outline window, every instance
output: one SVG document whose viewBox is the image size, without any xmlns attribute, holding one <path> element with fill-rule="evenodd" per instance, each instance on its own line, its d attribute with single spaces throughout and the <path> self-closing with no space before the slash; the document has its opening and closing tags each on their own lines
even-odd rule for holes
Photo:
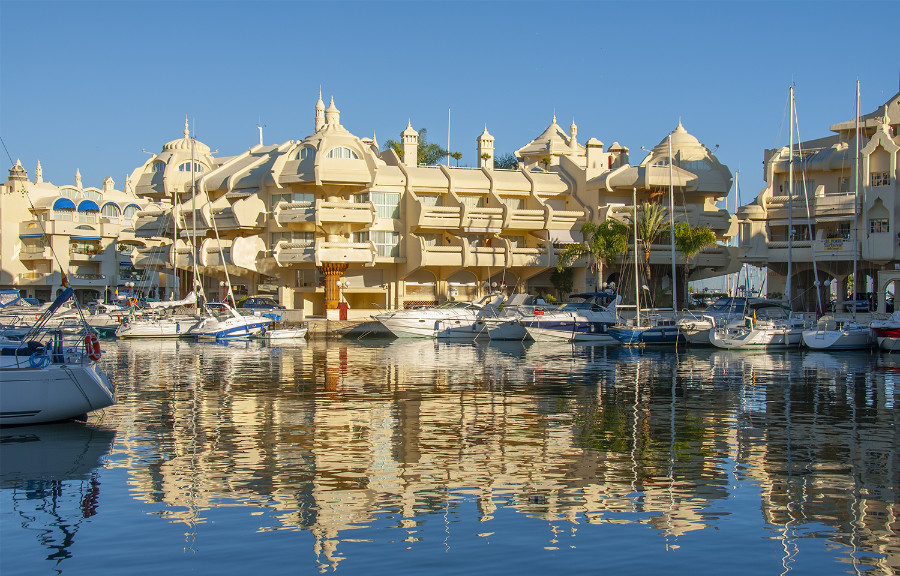
<svg viewBox="0 0 900 576">
<path fill-rule="evenodd" d="M 110 218 L 115 218 L 121 216 L 121 211 L 117 205 L 111 203 L 107 203 L 102 207 L 101 212 L 103 216 Z"/>
<path fill-rule="evenodd" d="M 132 218 L 139 209 L 138 205 L 127 205 L 123 212 L 124 218 Z"/>
<path fill-rule="evenodd" d="M 370 236 L 375 245 L 378 257 L 399 257 L 399 248 L 400 234 L 392 231 L 371 231 Z"/>
<path fill-rule="evenodd" d="M 375 205 L 377 212 L 379 218 L 399 218 L 400 193 L 372 192 L 369 197 Z"/>
<path fill-rule="evenodd" d="M 313 206 L 315 202 L 315 193 L 296 193 L 280 194 L 272 194 L 270 198 L 271 206 L 274 209 L 281 202 L 297 204 L 304 204 L 309 206 Z"/>
<path fill-rule="evenodd" d="M 102 194 L 96 190 L 84 190 L 82 193 L 82 198 L 92 200 L 98 202 L 102 200 Z"/>
<path fill-rule="evenodd" d="M 436 207 L 443 206 L 442 197 L 438 195 L 422 195 L 418 198 L 420 198 L 422 205 L 428 207 Z"/>
<path fill-rule="evenodd" d="M 270 238 L 271 246 L 274 247 L 280 242 L 303 244 L 308 244 L 310 245 L 315 243 L 315 233 L 311 231 L 292 231 L 288 232 L 272 232 Z"/>
<path fill-rule="evenodd" d="M 851 192 L 851 179 L 848 177 L 839 177 L 839 193 L 847 193 Z"/>
<path fill-rule="evenodd" d="M 178 172 L 191 172 L 191 162 L 184 162 L 178 166 Z M 196 173 L 202 172 L 205 170 L 205 166 L 202 164 L 194 161 L 193 166 L 193 171 Z"/>
<path fill-rule="evenodd" d="M 869 223 L 869 227 L 870 233 L 885 233 L 889 232 L 889 220 L 886 218 L 880 218 L 878 219 L 870 219 Z"/>
<path fill-rule="evenodd" d="M 433 247 L 442 245 L 442 234 L 421 234 L 420 236 L 422 240 L 425 247 Z"/>
<path fill-rule="evenodd" d="M 485 198 L 482 196 L 462 195 L 461 198 L 464 204 L 469 208 L 483 208 L 485 204 Z"/>
<path fill-rule="evenodd" d="M 76 189 L 68 188 L 64 188 L 59 191 L 60 196 L 75 200 L 79 198 L 79 193 Z"/>
<path fill-rule="evenodd" d="M 64 208 L 60 209 L 53 209 L 53 216 L 54 220 L 65 221 L 72 221 L 74 216 L 75 210 L 71 209 Z"/>
<path fill-rule="evenodd" d="M 877 186 L 886 186 L 890 185 L 891 181 L 890 176 L 888 172 L 871 172 L 870 175 L 870 185 L 874 187 Z"/>
<path fill-rule="evenodd" d="M 330 149 L 325 157 L 330 158 L 356 159 L 360 159 L 356 152 L 347 147 L 340 146 Z"/>
<path fill-rule="evenodd" d="M 302 160 L 307 159 L 311 159 L 315 157 L 316 152 L 315 148 L 308 146 L 304 146 L 306 147 L 301 148 L 297 155 L 297 159 Z"/>
<path fill-rule="evenodd" d="M 509 241 L 513 249 L 523 248 L 526 247 L 526 241 L 524 236 L 519 235 L 515 235 L 511 236 L 504 235 L 500 237 Z"/>
<path fill-rule="evenodd" d="M 710 171 L 712 168 L 709 162 L 704 159 L 696 160 L 682 161 L 680 166 L 685 169 L 693 172 Z"/>
<path fill-rule="evenodd" d="M 520 197 L 513 197 L 505 196 L 500 198 L 503 203 L 508 209 L 513 210 L 518 210 L 522 209 L 525 203 L 525 199 Z"/>
<path fill-rule="evenodd" d="M 165 163 L 163 162 L 154 162 L 153 166 L 152 167 L 152 171 L 156 173 L 165 171 Z"/>
</svg>

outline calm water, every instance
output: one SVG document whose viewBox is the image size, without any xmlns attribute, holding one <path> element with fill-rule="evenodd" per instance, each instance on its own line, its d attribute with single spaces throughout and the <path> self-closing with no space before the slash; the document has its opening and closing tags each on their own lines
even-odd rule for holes
<svg viewBox="0 0 900 576">
<path fill-rule="evenodd" d="M 731 574 L 892 574 L 900 570 L 897 385 L 900 357 L 877 353 L 674 351 L 542 344 L 448 343 L 425 340 L 340 340 L 281 346 L 171 342 L 109 342 L 102 363 L 118 385 L 119 404 L 91 417 L 89 423 L 6 429 L 0 437 L 0 572 L 4 574 L 370 574 Z"/>
</svg>

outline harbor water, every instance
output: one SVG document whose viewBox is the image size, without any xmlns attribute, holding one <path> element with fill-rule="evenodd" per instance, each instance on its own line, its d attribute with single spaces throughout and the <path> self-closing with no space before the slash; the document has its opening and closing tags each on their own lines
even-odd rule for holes
<svg viewBox="0 0 900 576">
<path fill-rule="evenodd" d="M 79 422 L 2 429 L 0 438 L 0 575 L 136 574 L 624 574 L 896 574 L 900 568 L 900 506 L 897 404 L 900 355 L 872 352 L 672 350 L 539 343 L 455 342 L 407 339 L 326 339 L 282 345 L 138 340 L 105 342 L 102 365 L 117 386 L 118 403 Z"/>
</svg>

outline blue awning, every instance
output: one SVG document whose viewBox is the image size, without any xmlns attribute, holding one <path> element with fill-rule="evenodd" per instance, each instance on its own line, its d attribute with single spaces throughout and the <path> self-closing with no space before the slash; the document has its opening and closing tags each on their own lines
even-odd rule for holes
<svg viewBox="0 0 900 576">
<path fill-rule="evenodd" d="M 53 207 L 54 210 L 66 209 L 70 209 L 74 210 L 76 207 L 73 201 L 69 198 L 61 197 L 54 202 Z"/>
<path fill-rule="evenodd" d="M 78 207 L 78 211 L 80 212 L 95 211 L 99 211 L 99 208 L 95 201 L 89 200 L 84 200 L 79 203 Z"/>
<path fill-rule="evenodd" d="M 40 238 L 44 236 L 44 234 L 42 233 L 37 233 L 35 234 L 20 234 L 19 237 L 20 239 L 29 238 Z"/>
<path fill-rule="evenodd" d="M 101 237 L 97 236 L 84 236 L 72 235 L 71 234 L 70 239 L 75 240 L 84 240 L 97 241 L 101 240 Z"/>
</svg>

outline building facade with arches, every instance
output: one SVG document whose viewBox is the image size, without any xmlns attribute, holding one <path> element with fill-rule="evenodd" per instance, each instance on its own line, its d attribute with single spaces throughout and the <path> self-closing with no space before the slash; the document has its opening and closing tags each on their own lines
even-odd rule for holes
<svg viewBox="0 0 900 576">
<path fill-rule="evenodd" d="M 8 180 L 0 186 L 0 219 L 7 224 L 0 231 L 0 288 L 19 290 L 22 296 L 50 300 L 61 291 L 65 283 L 72 287 L 80 301 L 86 302 L 98 299 L 111 299 L 117 293 L 133 292 L 144 286 L 159 286 L 159 279 L 135 268 L 132 256 L 135 251 L 148 245 L 148 240 L 135 237 L 133 227 L 134 217 L 148 202 L 132 193 L 115 189 L 113 178 L 107 177 L 100 188 L 84 186 L 77 170 L 73 184 L 58 186 L 43 180 L 41 164 L 37 164 L 34 179 L 30 180 L 24 168 L 19 161 L 10 169 Z"/>
<path fill-rule="evenodd" d="M 899 92 L 873 112 L 860 116 L 858 134 L 856 118 L 831 125 L 832 136 L 798 143 L 794 150 L 792 162 L 789 147 L 765 150 L 765 187 L 752 203 L 739 207 L 737 214 L 740 224 L 740 242 L 746 263 L 768 268 L 768 294 L 782 296 L 786 290 L 789 258 L 791 271 L 790 300 L 795 309 L 811 311 L 833 308 L 843 312 L 847 301 L 864 298 L 869 300 L 870 307 L 883 312 L 891 305 L 895 275 L 885 273 L 896 269 L 900 258 L 900 189 L 897 184 L 900 153 L 900 96 Z M 857 262 L 857 281 L 853 277 L 854 254 Z"/>
</svg>

